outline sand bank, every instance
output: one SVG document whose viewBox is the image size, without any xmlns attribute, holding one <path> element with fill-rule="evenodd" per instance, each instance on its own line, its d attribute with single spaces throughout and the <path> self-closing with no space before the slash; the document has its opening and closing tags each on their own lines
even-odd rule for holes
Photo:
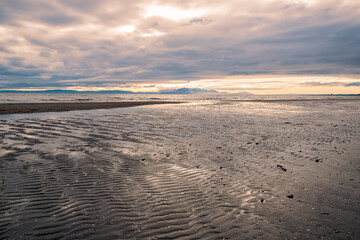
<svg viewBox="0 0 360 240">
<path fill-rule="evenodd" d="M 0 114 L 8 114 L 25 113 L 48 112 L 70 111 L 77 110 L 105 109 L 112 108 L 119 108 L 139 106 L 143 105 L 166 104 L 176 104 L 181 102 L 161 101 L 138 101 L 134 102 L 73 102 L 51 103 L 4 103 L 0 104 Z"/>
</svg>

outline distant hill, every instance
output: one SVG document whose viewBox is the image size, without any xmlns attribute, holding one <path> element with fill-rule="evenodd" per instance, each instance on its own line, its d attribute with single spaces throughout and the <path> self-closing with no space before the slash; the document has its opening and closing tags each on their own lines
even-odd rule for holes
<svg viewBox="0 0 360 240">
<path fill-rule="evenodd" d="M 49 90 L 27 91 L 9 90 L 0 90 L 0 93 L 47 93 L 51 94 L 55 93 L 68 94 L 134 94 L 134 92 L 129 91 L 113 90 L 95 91 L 85 91 L 67 90 Z"/>
<path fill-rule="evenodd" d="M 161 94 L 191 94 L 208 93 L 218 93 L 217 91 L 213 90 L 209 90 L 197 88 L 179 88 L 181 89 L 172 90 L 174 89 L 163 90 L 158 93 Z"/>
<path fill-rule="evenodd" d="M 129 91 L 113 90 L 91 91 L 87 91 L 65 90 L 48 90 L 28 91 L 6 90 L 0 90 L 0 93 L 47 93 L 52 94 L 56 93 L 65 94 L 189 94 L 210 93 L 217 93 L 217 91 L 197 88 L 182 88 L 174 90 L 172 89 L 165 90 L 158 92 L 135 92 Z"/>
</svg>

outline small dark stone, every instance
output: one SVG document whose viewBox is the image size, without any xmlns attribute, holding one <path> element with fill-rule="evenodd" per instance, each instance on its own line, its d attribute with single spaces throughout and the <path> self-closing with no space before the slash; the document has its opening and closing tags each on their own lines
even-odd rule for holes
<svg viewBox="0 0 360 240">
<path fill-rule="evenodd" d="M 314 160 L 317 162 L 319 162 L 319 159 Z"/>
<path fill-rule="evenodd" d="M 224 167 L 219 167 L 219 169 L 222 169 Z"/>
<path fill-rule="evenodd" d="M 285 122 L 285 124 L 290 124 L 290 122 Z"/>
<path fill-rule="evenodd" d="M 284 171 L 286 171 L 288 170 L 281 165 L 277 165 L 277 168 L 279 168 Z"/>
<path fill-rule="evenodd" d="M 287 197 L 291 199 L 294 198 L 294 195 L 288 195 Z"/>
<path fill-rule="evenodd" d="M 142 160 L 141 158 L 141 161 L 145 161 L 144 157 Z"/>
<path fill-rule="evenodd" d="M 262 204 L 264 202 L 264 198 L 263 198 L 260 200 Z"/>
<path fill-rule="evenodd" d="M 260 143 L 256 142 L 256 146 L 257 145 Z"/>
</svg>

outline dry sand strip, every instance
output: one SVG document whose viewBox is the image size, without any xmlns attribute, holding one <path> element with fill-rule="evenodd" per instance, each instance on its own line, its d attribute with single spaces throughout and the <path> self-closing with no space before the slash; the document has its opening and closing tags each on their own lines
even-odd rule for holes
<svg viewBox="0 0 360 240">
<path fill-rule="evenodd" d="M 77 110 L 105 109 L 112 108 L 121 108 L 139 106 L 143 105 L 166 104 L 178 104 L 183 102 L 161 101 L 136 101 L 132 102 L 79 102 L 73 103 L 75 102 L 50 103 L 6 103 L 0 104 L 0 114 L 8 114 L 25 113 L 48 112 L 70 111 Z"/>
</svg>

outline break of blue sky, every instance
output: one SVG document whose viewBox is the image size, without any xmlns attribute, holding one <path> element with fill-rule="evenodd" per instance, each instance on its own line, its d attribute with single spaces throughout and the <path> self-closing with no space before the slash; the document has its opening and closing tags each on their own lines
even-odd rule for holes
<svg viewBox="0 0 360 240">
<path fill-rule="evenodd" d="M 180 87 L 199 87 L 224 91 L 247 91 L 257 93 L 313 93 L 317 91 L 321 93 L 360 93 L 360 0 L 254 0 L 250 1 L 238 0 L 220 1 L 208 0 L 140 1 L 90 0 L 12 0 L 2 1 L 0 11 L 0 89 L 113 89 L 149 91 Z"/>
</svg>

